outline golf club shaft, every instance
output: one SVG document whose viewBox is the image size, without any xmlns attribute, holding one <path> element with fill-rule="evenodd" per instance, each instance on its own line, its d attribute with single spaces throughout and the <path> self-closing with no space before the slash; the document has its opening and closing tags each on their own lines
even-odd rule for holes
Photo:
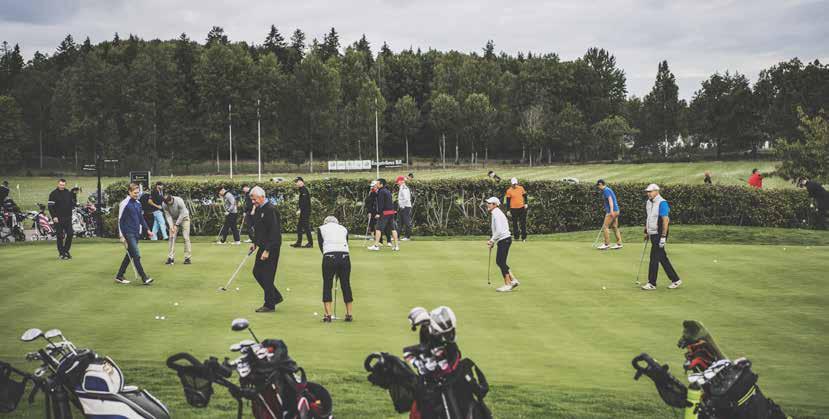
<svg viewBox="0 0 829 419">
<path fill-rule="evenodd" d="M 490 277 L 491 275 L 491 267 L 492 251 L 492 247 L 490 247 L 489 250 L 488 270 L 487 277 L 487 281 L 488 285 L 491 285 Z"/>
<path fill-rule="evenodd" d="M 336 319 L 337 317 L 337 293 L 338 285 L 339 275 L 335 275 L 334 291 L 333 306 L 333 318 Z"/>
<path fill-rule="evenodd" d="M 222 289 L 227 289 L 234 280 L 240 270 L 245 263 L 246 261 L 253 252 L 252 251 L 247 253 L 236 269 L 227 283 Z"/>
<path fill-rule="evenodd" d="M 646 240 L 644 244 L 640 260 L 638 271 L 637 273 L 636 284 L 640 284 L 640 278 L 642 266 L 644 259 L 645 254 L 648 244 L 648 240 Z"/>
<path fill-rule="evenodd" d="M 125 240 L 123 243 L 128 256 L 131 262 L 131 265 L 134 272 L 135 278 L 137 281 L 139 277 L 137 269 L 135 266 L 135 263 L 129 251 L 129 246 L 128 244 Z"/>
</svg>

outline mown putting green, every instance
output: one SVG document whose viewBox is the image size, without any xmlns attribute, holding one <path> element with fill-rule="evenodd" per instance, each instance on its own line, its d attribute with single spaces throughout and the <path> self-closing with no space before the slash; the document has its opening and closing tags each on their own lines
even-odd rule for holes
<svg viewBox="0 0 829 419">
<path fill-rule="evenodd" d="M 284 338 L 292 355 L 307 371 L 310 379 L 323 383 L 333 393 L 336 417 L 397 417 L 385 392 L 368 384 L 361 366 L 366 355 L 375 350 L 396 353 L 418 339 L 408 328 L 406 316 L 412 306 L 450 305 L 459 317 L 459 347 L 483 369 L 494 388 L 487 400 L 497 417 L 671 417 L 674 413 L 661 403 L 650 381 L 633 382 L 630 358 L 645 351 L 680 372 L 683 353 L 676 347 L 683 319 L 700 319 L 714 335 L 724 352 L 731 357 L 748 356 L 754 363 L 763 391 L 796 417 L 827 417 L 829 405 L 824 396 L 829 371 L 824 366 L 829 350 L 827 271 L 829 267 L 829 233 L 783 230 L 749 229 L 677 226 L 668 251 L 685 284 L 681 289 L 668 291 L 662 274 L 658 292 L 640 292 L 633 283 L 641 250 L 640 237 L 628 228 L 629 242 L 622 251 L 598 252 L 590 248 L 595 233 L 586 232 L 513 244 L 510 261 L 522 284 L 512 295 L 493 292 L 499 282 L 493 265 L 493 287 L 486 286 L 487 251 L 483 239 L 455 240 L 418 239 L 403 244 L 401 253 L 369 253 L 360 242 L 352 242 L 355 323 L 322 324 L 313 312 L 321 312 L 320 253 L 315 249 L 283 248 L 276 283 L 287 299 L 274 315 L 252 313 L 261 302 L 261 292 L 246 266 L 229 292 L 217 293 L 244 255 L 244 247 L 219 246 L 201 242 L 194 245 L 194 265 L 163 266 L 167 244 L 142 241 L 141 248 L 146 269 L 157 281 L 152 287 L 116 284 L 111 281 L 124 250 L 117 242 L 76 240 L 71 261 L 58 261 L 52 242 L 0 247 L 0 358 L 31 371 L 23 356 L 36 346 L 17 339 L 27 327 L 59 328 L 78 345 L 112 356 L 124 369 L 128 381 L 148 388 L 173 410 L 173 417 L 230 417 L 236 406 L 219 386 L 208 410 L 196 410 L 186 405 L 176 375 L 162 364 L 169 354 L 187 350 L 199 358 L 231 356 L 227 346 L 248 336 L 229 331 L 232 318 L 247 317 L 259 337 Z M 700 238 L 724 234 L 740 238 L 775 237 L 775 245 L 701 243 Z M 15 416 L 40 417 L 41 398 L 34 407 L 22 402 Z"/>
</svg>

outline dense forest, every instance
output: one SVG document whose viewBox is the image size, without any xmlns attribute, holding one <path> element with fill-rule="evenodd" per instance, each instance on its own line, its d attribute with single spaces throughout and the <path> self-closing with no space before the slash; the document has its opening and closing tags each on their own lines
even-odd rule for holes
<svg viewBox="0 0 829 419">
<path fill-rule="evenodd" d="M 263 160 L 283 160 L 300 163 L 309 159 L 366 159 L 374 157 L 375 112 L 378 116 L 381 153 L 384 158 L 483 163 L 496 158 L 532 164 L 567 161 L 671 159 L 706 152 L 713 158 L 730 153 L 754 153 L 779 138 L 798 139 L 799 112 L 813 116 L 829 104 L 829 67 L 818 61 L 803 63 L 797 57 L 763 70 L 752 85 L 746 75 L 732 71 L 714 74 L 702 82 L 689 103 L 679 98 L 676 81 L 668 62 L 654 63 L 655 81 L 651 92 L 642 98 L 628 95 L 625 74 L 610 51 L 590 47 L 581 58 L 565 62 L 556 53 L 503 53 L 489 40 L 478 53 L 405 49 L 395 53 L 388 44 L 373 45 L 364 37 L 347 45 L 334 29 L 310 42 L 299 28 L 288 37 L 272 25 L 260 43 L 233 42 L 221 27 L 213 27 L 202 43 L 183 34 L 176 40 L 144 40 L 133 34 L 93 44 L 88 37 L 79 44 L 68 34 L 51 55 L 38 51 L 26 62 L 18 45 L 2 42 L 0 56 L 0 168 L 40 167 L 42 154 L 78 165 L 91 161 L 97 148 L 102 154 L 139 167 L 161 160 L 196 162 L 229 160 L 228 139 L 232 129 L 235 159 L 256 159 L 257 136 L 261 130 Z"/>
</svg>

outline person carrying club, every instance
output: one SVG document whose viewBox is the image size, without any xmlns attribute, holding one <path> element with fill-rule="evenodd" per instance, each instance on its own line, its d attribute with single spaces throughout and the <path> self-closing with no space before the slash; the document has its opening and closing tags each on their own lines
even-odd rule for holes
<svg viewBox="0 0 829 419">
<path fill-rule="evenodd" d="M 389 228 L 392 234 L 393 244 L 392 251 L 399 251 L 398 234 L 395 219 L 395 214 L 393 198 L 385 179 L 381 178 L 377 180 L 378 194 L 376 204 L 376 208 L 375 219 L 377 220 L 375 234 L 375 241 L 373 245 L 368 247 L 368 250 L 375 251 L 380 251 L 380 239 L 383 231 Z"/>
<path fill-rule="evenodd" d="M 275 286 L 275 277 L 279 258 L 282 239 L 282 233 L 280 217 L 279 213 L 265 197 L 265 192 L 260 186 L 256 186 L 249 191 L 254 207 L 252 215 L 254 229 L 256 233 L 250 248 L 250 252 L 257 250 L 256 257 L 252 273 L 254 277 L 264 291 L 264 304 L 254 311 L 261 313 L 266 312 L 274 312 L 277 305 L 285 299 Z"/>
<path fill-rule="evenodd" d="M 656 283 L 660 263 L 672 283 L 667 288 L 672 289 L 678 288 L 682 283 L 669 260 L 665 250 L 668 237 L 670 220 L 669 216 L 670 210 L 669 204 L 660 194 L 660 187 L 655 184 L 649 184 L 645 190 L 648 196 L 646 204 L 646 223 L 644 231 L 644 241 L 650 240 L 651 247 L 648 276 L 648 283 L 642 286 L 642 290 L 656 290 Z"/>
<path fill-rule="evenodd" d="M 224 223 L 220 231 L 220 240 L 215 243 L 218 244 L 224 244 L 228 236 L 228 232 L 232 232 L 235 246 L 241 244 L 239 231 L 237 227 L 237 219 L 238 211 L 236 201 L 236 199 L 232 193 L 222 186 L 218 191 L 218 195 L 222 198 L 225 215 Z"/>
<path fill-rule="evenodd" d="M 352 312 L 352 306 L 353 300 L 350 282 L 351 265 L 349 256 L 348 235 L 348 230 L 340 224 L 334 216 L 327 216 L 324 220 L 324 224 L 317 229 L 318 245 L 323 256 L 322 264 L 323 284 L 323 299 L 324 311 L 323 322 L 330 323 L 332 319 L 332 296 L 331 292 L 335 275 L 339 278 L 339 282 L 346 308 L 345 322 L 353 321 Z"/>
<path fill-rule="evenodd" d="M 602 229 L 604 237 L 604 242 L 601 246 L 597 247 L 598 250 L 617 249 L 622 249 L 622 239 L 618 220 L 620 213 L 617 198 L 615 192 L 607 185 L 603 179 L 599 179 L 596 184 L 602 193 L 602 197 L 605 213 Z M 609 230 L 611 227 L 614 231 L 616 242 L 613 246 L 609 246 L 610 240 Z"/>
<path fill-rule="evenodd" d="M 519 183 L 517 178 L 514 177 L 510 179 L 511 186 L 506 192 L 505 197 L 506 205 L 513 223 L 513 228 L 515 236 L 515 240 L 521 239 L 522 241 L 526 241 L 527 235 L 526 219 L 527 213 L 527 192 Z"/>
<path fill-rule="evenodd" d="M 299 218 L 297 226 L 297 239 L 295 243 L 291 244 L 291 247 L 298 248 L 302 247 L 307 248 L 312 248 L 313 246 L 312 234 L 310 225 L 311 207 L 311 202 L 310 193 L 307 188 L 302 177 L 298 177 L 294 180 L 299 192 L 298 207 L 297 214 Z M 307 241 L 306 245 L 302 245 L 302 235 L 305 234 Z"/>
<path fill-rule="evenodd" d="M 252 224 L 252 218 L 251 213 L 253 209 L 253 204 L 249 193 L 251 188 L 247 185 L 243 185 L 242 190 L 244 199 L 243 206 L 244 213 L 243 214 L 243 224 L 246 229 L 248 237 L 245 243 L 251 243 L 253 240 L 253 236 L 254 232 Z"/>
<path fill-rule="evenodd" d="M 797 186 L 801 188 L 805 188 L 814 202 L 811 206 L 816 208 L 817 212 L 815 223 L 816 227 L 820 229 L 826 229 L 826 223 L 827 211 L 829 211 L 829 194 L 820 183 L 807 177 L 802 177 L 797 180 Z"/>
<path fill-rule="evenodd" d="M 131 283 L 124 276 L 128 265 L 132 262 L 136 271 L 141 278 L 144 285 L 150 285 L 154 280 L 144 272 L 141 262 L 140 252 L 138 246 L 138 241 L 141 235 L 142 231 L 146 231 L 151 239 L 154 235 L 143 216 L 142 206 L 138 200 L 139 194 L 139 185 L 134 183 L 130 183 L 128 189 L 128 196 L 119 204 L 119 239 L 127 248 L 127 253 L 124 257 L 115 278 L 115 281 L 122 284 L 127 284 Z"/>
<path fill-rule="evenodd" d="M 165 222 L 164 212 L 162 207 L 164 196 L 164 182 L 158 181 L 150 195 L 149 201 L 148 202 L 154 209 L 152 213 L 154 222 L 153 224 L 152 231 L 154 235 L 152 240 L 159 240 L 159 234 L 163 235 L 164 240 L 168 240 L 169 238 L 167 231 L 167 226 Z"/>
<path fill-rule="evenodd" d="M 519 282 L 512 272 L 507 262 L 509 251 L 512 241 L 508 220 L 500 208 L 500 200 L 495 197 L 491 197 L 486 200 L 487 209 L 491 215 L 491 224 L 492 236 L 486 243 L 491 250 L 493 246 L 497 246 L 496 263 L 500 269 L 504 280 L 504 285 L 495 290 L 499 292 L 509 292 L 520 285 Z"/>
<path fill-rule="evenodd" d="M 410 189 L 406 184 L 406 178 L 403 176 L 398 176 L 396 180 L 398 187 L 398 206 L 403 237 L 400 239 L 403 241 L 407 241 L 411 239 L 412 219 L 413 210 L 412 205 L 412 197 Z"/>
<path fill-rule="evenodd" d="M 57 188 L 51 192 L 48 198 L 48 207 L 54 227 L 57 232 L 57 249 L 59 253 L 59 259 L 66 260 L 73 258 L 70 253 L 74 232 L 72 224 L 72 214 L 74 207 L 73 193 L 66 189 L 66 180 L 61 178 L 57 183 Z"/>
<path fill-rule="evenodd" d="M 190 214 L 183 199 L 168 193 L 165 194 L 162 206 L 170 232 L 169 233 L 169 250 L 166 265 L 173 265 L 175 257 L 175 244 L 177 235 L 180 228 L 184 241 L 184 264 L 191 264 L 190 218 Z"/>
</svg>

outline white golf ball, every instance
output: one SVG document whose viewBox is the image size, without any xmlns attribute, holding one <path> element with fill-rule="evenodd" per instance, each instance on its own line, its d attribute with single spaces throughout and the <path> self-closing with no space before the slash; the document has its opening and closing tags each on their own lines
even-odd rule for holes
<svg viewBox="0 0 829 419">
<path fill-rule="evenodd" d="M 241 289 L 238 287 L 236 287 L 236 291 L 239 291 Z"/>
<path fill-rule="evenodd" d="M 174 306 L 178 306 L 179 304 L 180 303 L 176 302 L 175 301 Z"/>
<path fill-rule="evenodd" d="M 318 316 L 318 312 L 314 312 L 313 314 L 314 316 Z"/>
<path fill-rule="evenodd" d="M 787 250 L 784 246 L 783 250 L 786 251 Z"/>
<path fill-rule="evenodd" d="M 160 316 L 156 315 L 155 318 L 157 320 L 161 319 L 160 318 Z"/>
<path fill-rule="evenodd" d="M 289 293 L 291 291 L 290 288 L 286 288 L 286 289 Z"/>
<path fill-rule="evenodd" d="M 606 290 L 606 286 L 602 286 L 602 290 Z"/>
<path fill-rule="evenodd" d="M 166 319 L 165 316 L 161 316 L 160 318 L 161 320 L 165 320 Z"/>
<path fill-rule="evenodd" d="M 719 263 L 718 262 L 716 259 L 712 261 L 715 263 Z"/>
</svg>

